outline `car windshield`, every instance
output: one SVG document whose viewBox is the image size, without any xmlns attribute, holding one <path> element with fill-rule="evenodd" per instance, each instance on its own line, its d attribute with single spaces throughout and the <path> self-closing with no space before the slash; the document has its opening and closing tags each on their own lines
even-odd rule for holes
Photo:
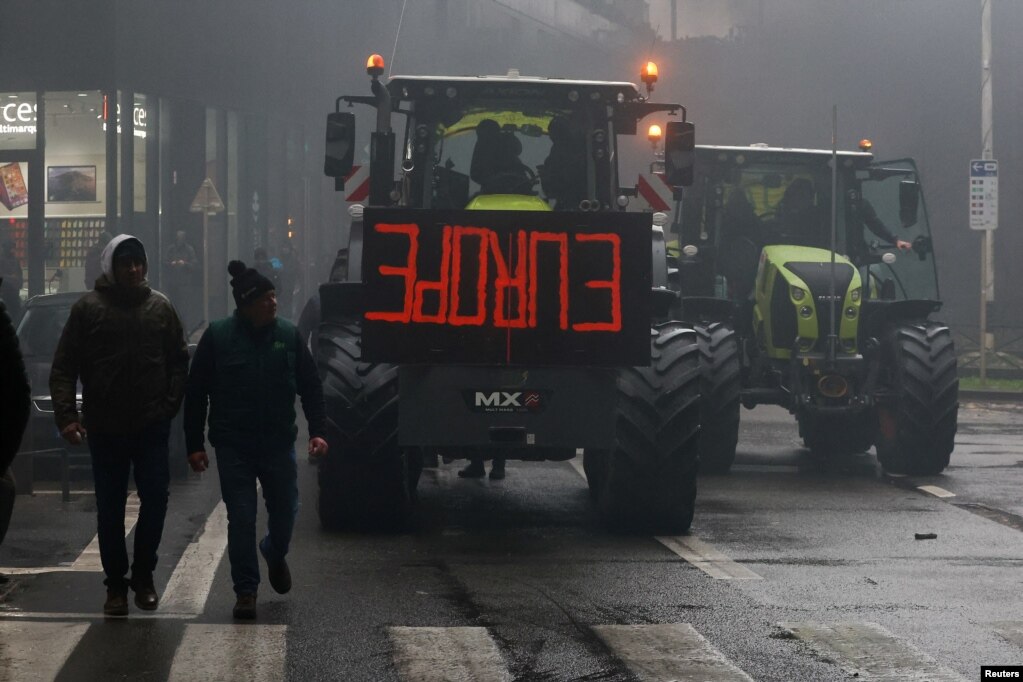
<svg viewBox="0 0 1023 682">
<path fill-rule="evenodd" d="M 73 301 L 69 300 L 66 305 L 44 305 L 28 306 L 17 330 L 17 334 L 22 354 L 27 358 L 46 359 L 52 359 L 57 347 L 64 326 L 69 316 Z"/>
</svg>

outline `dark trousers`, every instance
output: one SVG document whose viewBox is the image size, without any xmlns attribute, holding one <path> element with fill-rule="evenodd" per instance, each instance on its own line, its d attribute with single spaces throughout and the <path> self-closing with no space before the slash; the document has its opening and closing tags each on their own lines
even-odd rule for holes
<svg viewBox="0 0 1023 682">
<path fill-rule="evenodd" d="M 129 583 L 125 578 L 129 568 L 125 537 L 124 518 L 127 494 L 129 470 L 133 468 L 136 487 L 141 504 L 135 532 L 133 562 L 131 567 L 133 580 L 150 580 L 157 561 L 157 553 L 163 530 L 169 494 L 168 442 L 170 426 L 169 420 L 161 420 L 140 432 L 131 434 L 104 434 L 89 432 L 87 439 L 91 454 L 98 515 L 98 535 L 102 565 L 106 576 L 105 584 L 111 589 L 125 589 Z"/>
<path fill-rule="evenodd" d="M 244 449 L 221 445 L 216 448 L 216 458 L 222 494 L 228 517 L 228 553 L 231 566 L 231 574 L 236 594 L 256 594 L 260 578 L 256 538 L 257 503 L 256 484 L 258 478 L 268 514 L 267 532 L 260 544 L 260 548 L 270 561 L 277 561 L 284 558 L 288 552 L 298 508 L 297 466 L 295 449 L 279 450 L 262 448 Z"/>
<path fill-rule="evenodd" d="M 16 492 L 16 483 L 9 467 L 0 478 L 0 544 L 2 544 L 9 526 L 12 515 Z"/>
</svg>

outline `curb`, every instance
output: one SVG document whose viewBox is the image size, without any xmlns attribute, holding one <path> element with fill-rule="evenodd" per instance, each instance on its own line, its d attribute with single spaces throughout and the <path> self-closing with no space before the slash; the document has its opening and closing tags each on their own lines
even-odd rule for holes
<svg viewBox="0 0 1023 682">
<path fill-rule="evenodd" d="M 960 401 L 997 402 L 1023 402 L 1023 392 L 998 390 L 960 390 L 959 395 Z"/>
</svg>

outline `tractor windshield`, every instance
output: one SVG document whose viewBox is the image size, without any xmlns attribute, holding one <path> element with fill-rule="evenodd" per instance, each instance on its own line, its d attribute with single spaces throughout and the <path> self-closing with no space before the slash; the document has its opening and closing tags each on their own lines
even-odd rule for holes
<svg viewBox="0 0 1023 682">
<path fill-rule="evenodd" d="M 873 165 L 869 171 L 857 173 L 862 177 L 861 187 L 863 203 L 872 206 L 880 222 L 887 226 L 890 235 L 872 235 L 860 272 L 866 272 L 867 296 L 898 300 L 939 300 L 939 296 L 929 223 L 922 193 L 918 191 L 919 179 L 915 165 L 910 159 Z M 889 236 L 912 245 L 911 249 L 894 249 Z"/>
<path fill-rule="evenodd" d="M 829 248 L 831 240 L 831 181 L 830 156 L 821 154 L 772 153 L 768 151 L 697 147 L 696 181 L 684 199 L 680 243 L 697 245 L 714 272 L 716 293 L 738 299 L 746 299 L 752 290 L 762 248 L 773 243 Z M 837 251 L 846 253 L 846 212 L 838 211 Z M 847 177 L 842 173 L 839 178 L 839 196 L 845 196 Z"/>
<path fill-rule="evenodd" d="M 541 197 L 554 209 L 575 210 L 591 193 L 594 174 L 587 161 L 587 112 L 554 109 L 536 105 L 510 107 L 508 101 L 469 106 L 423 107 L 411 115 L 405 147 L 405 166 L 415 169 L 409 174 L 419 186 L 412 191 L 420 206 L 438 208 L 463 208 L 475 197 L 482 195 L 521 195 Z"/>
<path fill-rule="evenodd" d="M 765 245 L 780 244 L 831 248 L 831 157 L 830 153 L 706 147 L 697 149 L 697 177 L 683 204 L 680 244 L 696 244 L 709 261 L 715 277 L 714 290 L 735 299 L 745 299 L 752 289 L 761 250 Z M 914 224 L 904 227 L 908 214 L 900 218 L 900 181 L 916 181 L 915 169 L 899 166 L 868 170 L 868 155 L 839 155 L 836 251 L 848 257 L 872 283 L 867 296 L 901 299 L 935 298 L 937 294 L 925 211 L 914 211 Z"/>
</svg>

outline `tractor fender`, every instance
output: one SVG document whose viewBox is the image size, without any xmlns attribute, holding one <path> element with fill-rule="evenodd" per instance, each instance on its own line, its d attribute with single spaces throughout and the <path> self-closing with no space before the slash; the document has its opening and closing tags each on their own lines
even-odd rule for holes
<svg viewBox="0 0 1023 682">
<path fill-rule="evenodd" d="M 361 318 L 365 310 L 365 301 L 363 284 L 359 282 L 329 282 L 320 285 L 319 291 L 320 303 L 320 316 L 321 322 L 337 322 L 343 319 Z"/>
<path fill-rule="evenodd" d="M 691 296 L 682 296 L 682 315 L 681 320 L 687 324 L 721 322 L 733 322 L 736 315 L 736 306 L 731 300 L 713 297 Z"/>
<path fill-rule="evenodd" d="M 891 301 L 870 299 L 863 302 L 861 313 L 861 339 L 867 337 L 879 337 L 891 325 L 910 320 L 921 320 L 938 311 L 943 306 L 940 301 L 924 299 Z"/>
</svg>

